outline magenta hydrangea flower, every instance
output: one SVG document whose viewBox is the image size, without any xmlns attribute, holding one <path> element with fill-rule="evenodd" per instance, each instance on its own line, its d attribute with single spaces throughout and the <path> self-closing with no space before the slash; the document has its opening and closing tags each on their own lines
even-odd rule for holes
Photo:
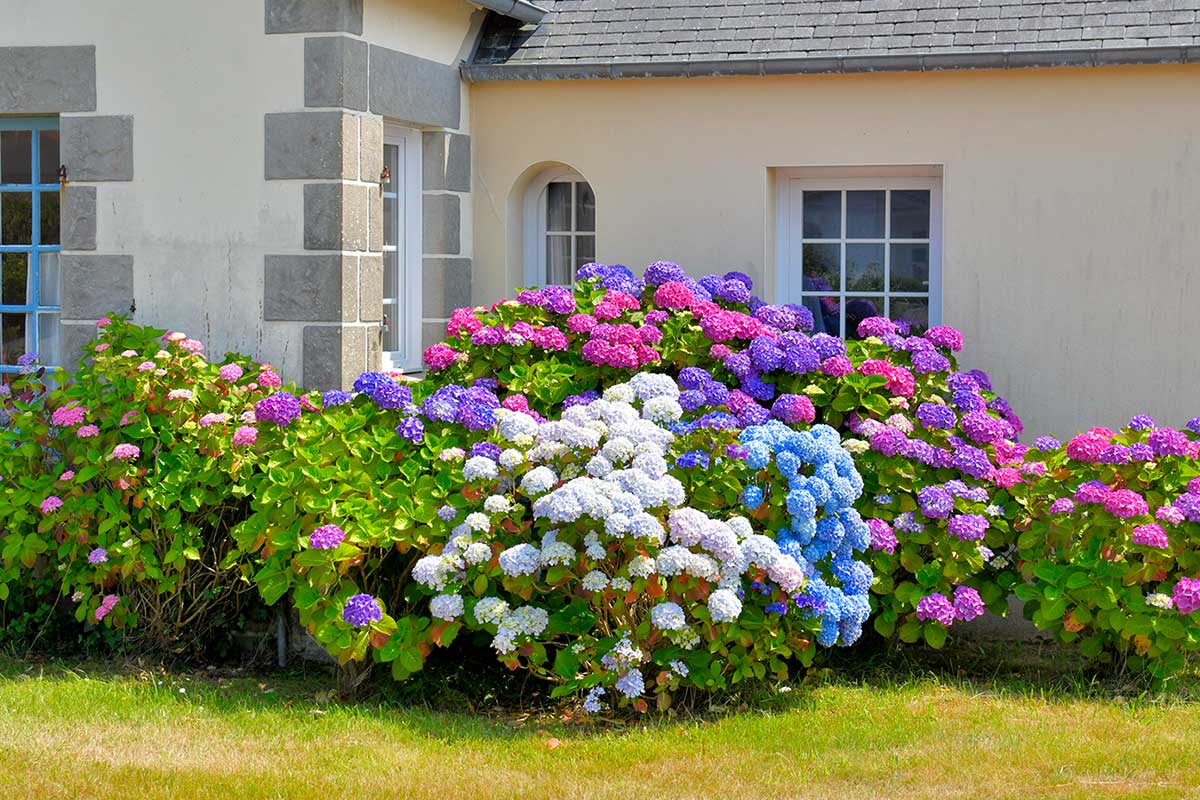
<svg viewBox="0 0 1200 800">
<path fill-rule="evenodd" d="M 886 317 L 878 316 L 864 318 L 857 326 L 857 332 L 860 337 L 865 338 L 874 336 L 881 337 L 887 334 L 896 333 L 897 329 L 896 325 L 893 321 Z"/>
<path fill-rule="evenodd" d="M 884 520 L 871 518 L 866 520 L 870 533 L 870 545 L 872 549 L 886 552 L 890 554 L 894 552 L 898 542 L 892 527 Z"/>
<path fill-rule="evenodd" d="M 58 509 L 63 505 L 63 501 L 57 496 L 52 495 L 45 498 L 40 505 L 40 509 L 42 513 L 47 515 L 52 513 Z"/>
<path fill-rule="evenodd" d="M 1100 481 L 1096 480 L 1091 480 L 1082 484 L 1077 488 L 1074 496 L 1075 502 L 1082 504 L 1097 503 L 1104 503 L 1111 490 L 1107 485 Z"/>
<path fill-rule="evenodd" d="M 956 329 L 950 326 L 931 326 L 924 334 L 925 338 L 937 346 L 944 347 L 955 352 L 961 351 L 964 343 L 962 334 Z"/>
<path fill-rule="evenodd" d="M 904 433 L 893 428 L 883 427 L 870 437 L 870 447 L 886 456 L 894 456 L 902 452 L 908 440 Z"/>
<path fill-rule="evenodd" d="M 75 471 L 71 470 L 65 470 L 59 477 L 59 481 L 64 482 L 72 480 L 75 476 Z"/>
<path fill-rule="evenodd" d="M 95 437 L 99 434 L 99 430 L 96 425 L 88 424 L 79 427 L 76 431 L 77 438 L 83 439 Z"/>
<path fill-rule="evenodd" d="M 1156 523 L 1150 523 L 1136 526 L 1132 532 L 1132 541 L 1135 544 L 1159 548 L 1166 548 L 1169 544 L 1168 536 L 1162 527 Z"/>
<path fill-rule="evenodd" d="M 115 446 L 111 453 L 111 458 L 122 460 L 130 460 L 138 458 L 141 453 L 140 448 L 135 445 L 126 443 L 122 443 Z"/>
<path fill-rule="evenodd" d="M 1148 505 L 1145 499 L 1135 491 L 1127 489 L 1119 489 L 1110 492 L 1104 499 L 1105 509 L 1115 516 L 1122 518 L 1144 515 L 1149 513 Z"/>
<path fill-rule="evenodd" d="M 1176 525 L 1182 523 L 1185 517 L 1183 512 L 1179 509 L 1171 505 L 1166 505 L 1157 509 L 1155 513 L 1155 518 L 1160 522 Z"/>
<path fill-rule="evenodd" d="M 269 365 L 263 364 L 257 376 L 257 383 L 261 386 L 267 389 L 278 389 L 282 384 L 282 380 L 274 370 Z"/>
<path fill-rule="evenodd" d="M 959 586 L 955 588 L 953 605 L 955 617 L 961 621 L 969 621 L 982 615 L 985 609 L 984 604 L 976 589 L 966 586 Z"/>
<path fill-rule="evenodd" d="M 454 364 L 461 354 L 445 343 L 438 343 L 426 349 L 423 355 L 424 362 L 431 371 L 439 371 L 445 369 Z"/>
<path fill-rule="evenodd" d="M 237 364 L 227 364 L 219 368 L 218 376 L 220 380 L 229 383 L 234 383 L 240 379 L 244 373 L 243 369 Z"/>
<path fill-rule="evenodd" d="M 946 626 L 952 625 L 955 620 L 955 607 L 943 593 L 934 593 L 922 598 L 918 603 L 916 609 L 917 620 L 938 622 Z"/>
<path fill-rule="evenodd" d="M 257 440 L 257 429 L 251 426 L 240 426 L 234 433 L 232 440 L 232 444 L 236 447 L 247 446 L 251 446 L 255 444 Z"/>
<path fill-rule="evenodd" d="M 667 281 L 658 286 L 654 294 L 654 303 L 662 308 L 681 310 L 689 308 L 696 300 L 692 290 L 684 283 L 677 281 Z"/>
<path fill-rule="evenodd" d="M 329 524 L 317 528 L 310 535 L 309 544 L 313 549 L 322 550 L 327 550 L 335 548 L 344 540 L 345 536 L 343 530 L 338 526 L 333 524 Z"/>
<path fill-rule="evenodd" d="M 1094 463 L 1098 461 L 1101 455 L 1110 445 L 1110 437 L 1094 432 L 1087 432 L 1074 437 L 1067 443 L 1067 454 L 1069 458 L 1086 463 Z"/>
<path fill-rule="evenodd" d="M 376 599 L 368 594 L 357 594 L 348 599 L 342 614 L 344 621 L 356 628 L 365 627 L 382 619 L 382 612 Z"/>
<path fill-rule="evenodd" d="M 1173 596 L 1173 603 L 1181 614 L 1190 614 L 1200 609 L 1200 579 L 1181 577 L 1174 587 Z"/>
<path fill-rule="evenodd" d="M 790 425 L 802 423 L 812 423 L 815 417 L 815 408 L 810 398 L 804 395 L 788 394 L 781 394 L 774 402 L 771 408 L 772 415 Z"/>
<path fill-rule="evenodd" d="M 90 552 L 87 557 L 87 560 L 89 564 L 97 565 L 102 563 L 106 563 L 109 561 L 107 549 L 101 547 L 97 547 Z"/>
</svg>

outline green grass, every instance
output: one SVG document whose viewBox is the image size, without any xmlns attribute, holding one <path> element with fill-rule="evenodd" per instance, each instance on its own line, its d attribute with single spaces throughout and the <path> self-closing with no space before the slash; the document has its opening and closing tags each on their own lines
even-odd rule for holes
<svg viewBox="0 0 1200 800">
<path fill-rule="evenodd" d="M 1193 674 L 1153 692 L 1119 680 L 1090 677 L 1053 650 L 1014 646 L 984 651 L 965 647 L 939 656 L 877 657 L 865 667 L 849 665 L 793 684 L 786 693 L 767 686 L 719 699 L 717 707 L 654 719 L 579 724 L 553 706 L 523 713 L 499 708 L 473 678 L 445 668 L 400 691 L 386 688 L 353 705 L 331 700 L 328 677 L 318 672 L 255 676 L 140 670 L 130 665 L 81 667 L 0 659 L 0 772 L 5 798 L 274 798 L 692 798 L 976 798 L 1104 797 L 1171 798 L 1200 795 L 1200 676 Z M 433 698 L 426 706 L 412 703 L 420 695 Z"/>
</svg>

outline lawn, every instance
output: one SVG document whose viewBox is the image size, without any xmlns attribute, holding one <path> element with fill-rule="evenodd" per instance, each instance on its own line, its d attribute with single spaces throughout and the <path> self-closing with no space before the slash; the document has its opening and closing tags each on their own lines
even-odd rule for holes
<svg viewBox="0 0 1200 800">
<path fill-rule="evenodd" d="M 88 667 L 0 660 L 0 771 L 8 785 L 4 797 L 207 797 L 598 798 L 892 798 L 1176 797 L 1200 795 L 1200 684 L 1195 671 L 1165 690 L 1146 692 L 1111 680 L 1098 682 L 1025 645 L 984 654 L 965 649 L 922 662 L 904 659 L 797 683 L 784 693 L 764 687 L 698 713 L 631 723 L 576 724 L 550 710 L 532 714 L 448 708 L 445 699 L 425 708 L 377 695 L 353 705 L 330 701 L 327 677 L 311 673 L 256 676 L 140 670 L 129 665 Z"/>
</svg>

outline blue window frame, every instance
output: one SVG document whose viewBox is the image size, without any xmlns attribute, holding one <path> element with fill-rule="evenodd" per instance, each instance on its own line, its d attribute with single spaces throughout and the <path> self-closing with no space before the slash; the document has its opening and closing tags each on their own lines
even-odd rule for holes
<svg viewBox="0 0 1200 800">
<path fill-rule="evenodd" d="M 59 263 L 60 243 L 59 125 L 56 117 L 32 118 L 0 118 L 0 374 L 18 371 L 17 358 L 24 352 L 38 352 L 40 364 L 53 366 L 60 364 L 59 323 L 61 312 Z"/>
</svg>

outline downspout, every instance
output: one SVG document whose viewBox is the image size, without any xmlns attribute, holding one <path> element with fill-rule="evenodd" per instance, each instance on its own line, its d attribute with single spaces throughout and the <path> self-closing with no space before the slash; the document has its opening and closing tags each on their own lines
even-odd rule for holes
<svg viewBox="0 0 1200 800">
<path fill-rule="evenodd" d="M 539 24 L 548 11 L 526 0 L 469 0 L 475 4 L 480 6 L 525 23 Z"/>
</svg>

